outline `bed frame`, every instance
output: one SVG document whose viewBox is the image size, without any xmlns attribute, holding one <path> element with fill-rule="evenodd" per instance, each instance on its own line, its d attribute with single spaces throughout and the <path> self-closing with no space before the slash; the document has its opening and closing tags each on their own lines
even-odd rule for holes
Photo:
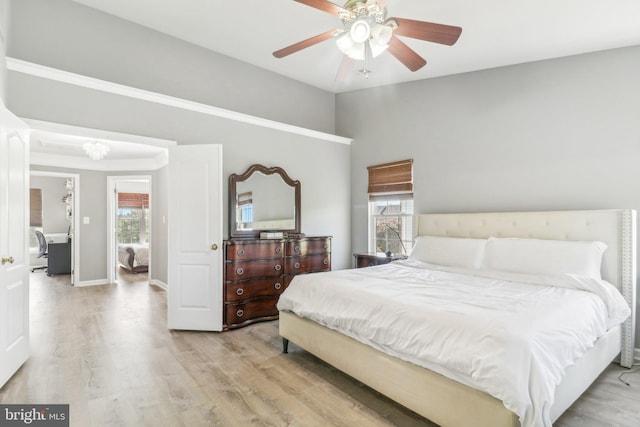
<svg viewBox="0 0 640 427">
<path fill-rule="evenodd" d="M 603 257 L 602 277 L 620 289 L 633 314 L 620 326 L 612 329 L 604 336 L 574 365 L 568 368 L 565 376 L 556 390 L 551 416 L 553 422 L 574 402 L 618 355 L 621 366 L 630 367 L 633 363 L 635 329 L 636 285 L 636 213 L 632 210 L 597 210 L 589 211 L 515 212 L 447 214 L 429 214 L 416 216 L 417 235 L 484 238 L 493 236 L 567 240 L 600 240 L 609 246 Z M 429 370 L 387 355 L 346 336 L 284 310 L 280 313 L 279 328 L 285 354 L 289 340 L 323 360 L 408 408 L 444 427 L 464 426 L 493 427 L 520 426 L 519 418 L 506 408 L 500 400 Z"/>
</svg>

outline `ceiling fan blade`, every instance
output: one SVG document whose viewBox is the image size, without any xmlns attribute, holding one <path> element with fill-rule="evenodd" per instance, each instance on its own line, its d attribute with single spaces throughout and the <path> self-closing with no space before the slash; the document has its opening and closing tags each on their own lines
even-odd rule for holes
<svg viewBox="0 0 640 427">
<path fill-rule="evenodd" d="M 333 15 L 338 16 L 342 12 L 347 13 L 347 10 L 342 7 L 328 1 L 324 0 L 293 0 L 295 1 L 323 11 Z"/>
<path fill-rule="evenodd" d="M 395 35 L 403 36 L 432 42 L 451 46 L 456 43 L 462 31 L 461 27 L 452 26 L 402 18 L 391 18 L 387 21 L 393 20 L 398 24 L 398 28 L 394 32 Z"/>
<path fill-rule="evenodd" d="M 388 45 L 388 51 L 408 68 L 413 72 L 414 72 L 426 65 L 426 61 L 408 46 L 393 35 Z"/>
<path fill-rule="evenodd" d="M 345 81 L 347 76 L 354 70 L 355 66 L 355 60 L 346 55 L 344 55 L 343 59 L 336 75 L 335 81 L 340 82 Z"/>
<path fill-rule="evenodd" d="M 297 52 L 301 50 L 319 43 L 331 38 L 336 30 L 331 30 L 324 33 L 315 36 L 305 40 L 299 42 L 274 52 L 273 51 L 273 55 L 277 58 L 282 58 L 289 55 Z"/>
</svg>

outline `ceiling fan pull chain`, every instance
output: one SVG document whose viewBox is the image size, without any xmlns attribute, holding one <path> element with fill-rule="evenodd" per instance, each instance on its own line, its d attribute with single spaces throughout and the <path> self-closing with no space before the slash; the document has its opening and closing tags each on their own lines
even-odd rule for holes
<svg viewBox="0 0 640 427">
<path fill-rule="evenodd" d="M 368 80 L 370 71 L 368 67 L 372 60 L 372 53 L 370 44 L 369 40 L 365 40 L 364 53 L 364 66 L 362 72 L 366 80 L 367 78 Z"/>
</svg>

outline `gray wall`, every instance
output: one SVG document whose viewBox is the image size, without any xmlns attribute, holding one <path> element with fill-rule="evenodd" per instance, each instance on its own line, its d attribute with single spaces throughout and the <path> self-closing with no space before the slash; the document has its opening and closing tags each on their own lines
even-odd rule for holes
<svg viewBox="0 0 640 427">
<path fill-rule="evenodd" d="M 65 185 L 67 183 L 65 178 L 58 177 L 36 176 L 30 176 L 30 188 L 37 188 L 42 189 L 43 233 L 66 233 L 71 223 L 66 219 L 66 206 L 62 199 L 68 192 Z"/>
<path fill-rule="evenodd" d="M 640 69 L 640 47 L 627 48 L 452 76 L 337 95 L 337 133 L 356 138 L 356 142 L 351 146 L 352 244 L 355 251 L 367 249 L 367 165 L 409 158 L 414 158 L 415 213 L 452 212 L 629 208 L 640 210 Z"/>
<path fill-rule="evenodd" d="M 9 26 L 10 22 L 9 18 L 10 12 L 10 4 L 8 0 L 0 0 L 0 98 L 4 103 L 6 100 L 6 91 L 7 69 L 5 60 L 6 52 L 10 30 Z"/>
<path fill-rule="evenodd" d="M 151 253 L 151 273 L 150 278 L 158 280 L 166 285 L 168 282 L 168 221 L 167 223 L 169 201 L 167 195 L 169 182 L 168 177 L 168 167 L 164 167 L 154 172 L 152 180 L 152 230 Z"/>
<path fill-rule="evenodd" d="M 329 93 L 231 59 L 66 0 L 21 0 L 13 5 L 11 17 L 16 29 L 9 45 L 9 56 L 106 80 L 163 93 L 313 129 L 334 132 L 334 95 Z M 223 144 L 223 175 L 225 182 L 229 174 L 243 172 L 253 163 L 283 167 L 292 178 L 302 181 L 302 231 L 309 235 L 333 235 L 333 269 L 351 267 L 350 234 L 350 149 L 348 145 L 327 142 L 301 136 L 70 85 L 36 77 L 9 72 L 8 103 L 13 112 L 21 117 L 173 140 L 181 144 Z M 91 266 L 89 277 L 82 275 L 81 281 L 105 278 L 106 266 L 96 265 L 104 262 L 96 252 L 97 264 Z M 224 233 L 228 236 L 227 187 L 224 191 Z M 153 265 L 163 264 L 157 251 L 153 251 Z M 162 241 L 155 236 L 159 216 L 154 217 L 154 242 Z M 97 203 L 89 209 L 105 209 Z M 167 277 L 159 270 L 158 278 Z M 105 240 L 105 234 L 94 238 Z"/>
</svg>

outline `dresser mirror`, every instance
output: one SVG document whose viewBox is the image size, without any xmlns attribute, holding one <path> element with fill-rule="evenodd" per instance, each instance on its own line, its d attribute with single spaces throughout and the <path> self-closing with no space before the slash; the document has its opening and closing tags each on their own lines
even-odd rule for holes
<svg viewBox="0 0 640 427">
<path fill-rule="evenodd" d="M 300 233 L 300 181 L 292 180 L 281 167 L 268 167 L 258 164 L 254 164 L 245 172 L 241 174 L 231 174 L 229 178 L 229 230 L 232 238 L 254 238 L 259 237 L 261 232 L 268 231 L 279 231 L 291 233 Z"/>
</svg>

